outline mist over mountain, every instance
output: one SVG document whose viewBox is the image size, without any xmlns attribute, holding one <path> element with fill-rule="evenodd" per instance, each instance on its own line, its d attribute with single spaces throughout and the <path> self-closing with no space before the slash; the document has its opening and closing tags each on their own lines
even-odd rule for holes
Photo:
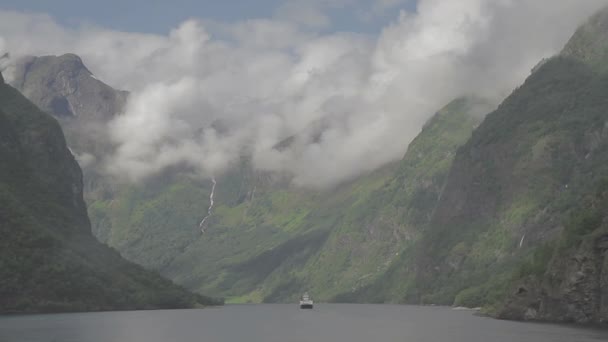
<svg viewBox="0 0 608 342">
<path fill-rule="evenodd" d="M 14 56 L 76 53 L 86 60 L 93 73 L 113 86 L 133 92 L 124 114 L 110 123 L 110 136 L 117 149 L 105 165 L 106 172 L 134 181 L 154 175 L 168 167 L 187 164 L 203 176 L 217 175 L 237 161 L 243 153 L 253 155 L 253 166 L 259 170 L 286 172 L 293 175 L 293 184 L 319 188 L 339 183 L 398 159 L 433 111 L 461 95 L 476 94 L 499 101 L 524 78 L 538 61 L 559 51 L 577 24 L 606 1 L 506 1 L 468 0 L 463 2 L 424 0 L 418 3 L 416 12 L 404 12 L 377 36 L 344 32 L 324 33 L 314 26 L 277 18 L 228 23 L 191 20 L 183 23 L 166 36 L 112 31 L 93 26 L 64 27 L 46 15 L 1 12 L 2 45 Z M 304 131 L 319 119 L 326 123 L 316 139 L 304 139 L 286 149 L 278 150 L 272 148 L 280 141 Z M 211 124 L 220 119 L 225 130 L 219 133 Z"/>
<path fill-rule="evenodd" d="M 608 135 L 606 53 L 606 27 L 608 11 L 603 9 L 580 27 L 561 53 L 545 61 L 494 111 L 490 113 L 456 154 L 444 187 L 421 239 L 373 285 L 347 297 L 381 301 L 400 296 L 403 302 L 443 304 L 472 307 L 484 306 L 487 313 L 509 319 L 596 323 L 608 321 L 606 301 L 608 297 L 606 271 L 608 263 L 606 204 L 608 172 L 606 166 Z"/>
<path fill-rule="evenodd" d="M 41 109 L 61 119 L 74 118 L 89 122 L 102 121 L 109 121 L 123 110 L 127 99 L 127 93 L 114 90 L 97 79 L 87 68 L 79 57 L 73 54 L 65 54 L 59 57 L 51 56 L 45 56 L 41 57 L 29 56 L 18 59 L 10 70 L 11 74 L 11 83 L 26 96 L 36 102 L 41 104 Z"/>
<path fill-rule="evenodd" d="M 16 59 L 8 70 L 11 74 L 10 84 L 35 103 L 44 111 L 52 115 L 61 122 L 68 144 L 75 155 L 81 167 L 85 168 L 85 173 L 103 171 L 104 159 L 112 150 L 111 142 L 107 124 L 117 115 L 123 112 L 127 102 L 128 92 L 113 89 L 96 78 L 87 68 L 79 57 L 73 54 L 65 54 L 60 56 L 27 56 Z"/>
<path fill-rule="evenodd" d="M 420 233 L 438 197 L 456 149 L 468 139 L 472 130 L 493 107 L 491 101 L 473 97 L 454 100 L 426 123 L 421 133 L 413 142 L 400 165 L 392 163 L 338 187 L 333 191 L 311 191 L 290 186 L 288 177 L 265 171 L 256 171 L 249 156 L 242 156 L 240 162 L 215 179 L 215 185 L 188 175 L 183 167 L 170 169 L 144 182 L 126 186 L 115 186 L 112 181 L 92 167 L 85 168 L 85 193 L 94 234 L 103 242 L 119 250 L 124 257 L 148 268 L 156 270 L 191 289 L 219 296 L 227 296 L 232 301 L 287 301 L 305 287 L 315 291 L 320 300 L 330 300 L 351 287 L 361 287 L 378 278 L 399 254 L 404 245 L 411 244 Z M 80 63 L 63 63 L 78 59 L 72 55 L 38 58 L 37 73 L 24 73 L 24 83 L 40 84 L 36 89 L 42 94 L 34 99 L 44 105 L 44 99 L 61 97 L 64 90 L 33 82 L 31 78 L 55 79 L 59 75 L 75 75 L 82 69 Z M 83 120 L 54 113 L 66 130 L 69 142 L 86 153 L 97 153 L 99 160 L 112 153 L 112 149 L 93 152 L 86 148 L 107 145 L 103 137 L 86 135 L 86 131 L 74 129 L 74 122 L 100 124 L 100 119 Z M 328 124 L 322 120 L 304 131 L 285 140 L 275 148 L 279 150 L 290 147 L 304 139 L 315 139 Z M 73 101 L 88 107 L 103 100 L 102 92 L 75 93 Z M 316 263 L 321 263 L 326 271 L 313 276 Z M 67 77 L 62 84 L 79 84 L 79 78 Z M 207 212 L 212 190 L 215 196 L 215 205 Z M 209 214 L 203 231 L 199 226 L 204 214 Z M 95 79 L 98 89 L 107 89 L 104 84 Z M 221 123 L 213 123 L 217 130 L 223 131 Z M 326 286 L 335 281 L 340 285 Z M 273 255 L 282 255 L 275 261 Z M 351 261 L 344 265 L 345 258 Z"/>
<path fill-rule="evenodd" d="M 0 231 L 3 237 L 0 242 L 0 314 L 75 311 L 87 311 L 192 307 L 199 304 L 218 304 L 214 300 L 193 294 L 154 273 L 126 261 L 115 251 L 100 243 L 92 236 L 83 195 L 82 173 L 66 144 L 62 131 L 57 121 L 39 109 L 0 77 L 0 156 L 3 161 L 0 167 Z"/>
<path fill-rule="evenodd" d="M 274 18 L 228 23 L 189 19 L 166 36 L 112 31 L 94 26 L 65 27 L 46 15 L 0 12 L 0 47 L 12 51 L 6 78 L 34 102 L 56 117 L 66 132 L 67 144 L 84 168 L 85 196 L 93 233 L 102 242 L 118 250 L 124 258 L 158 272 L 192 291 L 224 297 L 232 303 L 290 302 L 309 289 L 320 301 L 435 304 L 485 308 L 485 313 L 502 318 L 587 323 L 607 322 L 608 276 L 607 160 L 608 9 L 597 11 L 607 1 L 456 1 L 420 0 L 416 12 L 403 12 L 378 35 L 330 31 L 312 3 L 298 20 L 286 21 L 290 11 Z"/>
</svg>

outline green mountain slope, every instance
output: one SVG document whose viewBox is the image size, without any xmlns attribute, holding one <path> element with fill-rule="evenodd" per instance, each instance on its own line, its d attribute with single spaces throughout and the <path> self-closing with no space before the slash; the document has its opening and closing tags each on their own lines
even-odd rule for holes
<svg viewBox="0 0 608 342">
<path fill-rule="evenodd" d="M 606 104 L 601 95 L 604 91 L 601 78 L 585 65 L 563 58 L 557 58 L 548 62 L 494 112 L 490 114 L 457 156 L 444 193 L 433 218 L 429 234 L 425 237 L 421 250 L 431 251 L 418 256 L 419 287 L 427 292 L 426 300 L 450 304 L 460 290 L 509 271 L 516 261 L 531 247 L 535 247 L 560 233 L 564 212 L 573 202 L 572 193 L 581 189 L 590 178 L 580 175 L 582 164 L 592 148 L 588 139 L 598 127 L 603 128 Z"/>
<path fill-rule="evenodd" d="M 608 96 L 608 77 L 601 66 L 607 61 L 595 53 L 598 45 L 590 44 L 590 51 L 578 51 L 583 58 L 576 58 L 567 52 L 546 62 L 494 112 L 489 114 L 467 143 L 457 153 L 445 187 L 427 229 L 407 260 L 390 272 L 394 276 L 386 281 L 399 287 L 403 300 L 408 302 L 474 306 L 494 305 L 501 317 L 584 322 L 598 322 L 606 320 L 606 238 L 605 182 L 608 177 Z M 580 29 L 568 46 L 580 46 Z M 601 17 L 595 16 L 590 23 L 595 23 Z"/>
<path fill-rule="evenodd" d="M 411 263 L 413 250 L 424 235 L 428 224 L 442 195 L 450 168 L 457 151 L 470 137 L 475 127 L 482 121 L 483 115 L 491 110 L 491 105 L 479 99 L 471 98 L 461 98 L 452 102 L 430 119 L 419 135 L 410 145 L 394 176 L 386 186 L 369 199 L 368 204 L 376 207 L 370 216 L 375 217 L 378 222 L 390 222 L 394 226 L 400 226 L 406 234 L 406 239 L 397 245 L 399 249 L 394 252 L 394 258 L 383 273 L 365 286 L 361 286 L 340 294 L 335 299 L 339 301 L 354 302 L 403 302 L 405 291 L 411 278 L 407 272 L 402 272 L 404 267 Z"/>
<path fill-rule="evenodd" d="M 437 197 L 456 149 L 465 142 L 480 119 L 478 110 L 488 105 L 482 102 L 462 99 L 454 102 L 441 111 L 429 122 L 420 135 L 412 144 L 403 161 L 398 164 L 391 165 L 335 189 L 330 193 L 319 193 L 314 201 L 318 204 L 303 218 L 296 232 L 304 230 L 318 233 L 299 235 L 249 261 L 239 265 L 236 270 L 247 270 L 256 265 L 266 265 L 270 255 L 280 255 L 267 272 L 265 280 L 253 288 L 254 298 L 272 302 L 294 300 L 303 290 L 310 290 L 320 300 L 333 300 L 342 293 L 349 293 L 372 282 L 383 274 L 399 253 L 416 239 L 418 223 L 427 217 L 424 198 L 431 202 Z M 243 274 L 237 272 L 233 279 L 242 279 Z"/>
<path fill-rule="evenodd" d="M 118 249 L 125 257 L 146 267 L 157 270 L 191 289 L 216 295 L 227 295 L 240 294 L 246 290 L 237 291 L 234 284 L 227 290 L 218 285 L 230 267 L 248 260 L 290 239 L 298 234 L 302 217 L 308 213 L 306 205 L 313 194 L 287 191 L 269 181 L 262 175 L 256 175 L 244 159 L 243 164 L 217 179 L 214 209 L 203 234 L 199 226 L 200 222 L 207 213 L 212 182 L 206 180 L 199 180 L 179 172 L 172 172 L 151 180 L 141 186 L 131 186 L 109 199 L 101 199 L 90 203 L 89 210 L 96 235 L 105 242 Z"/>
<path fill-rule="evenodd" d="M 394 164 L 328 191 L 309 191 L 291 187 L 275 175 L 253 171 L 247 159 L 217 180 L 215 206 L 203 235 L 198 226 L 209 204 L 210 183 L 173 173 L 166 174 L 142 186 L 130 187 L 112 198 L 98 200 L 90 204 L 89 209 L 96 235 L 119 250 L 128 259 L 160 272 L 190 289 L 218 296 L 225 296 L 235 302 L 294 301 L 303 290 L 311 290 L 319 300 L 331 300 L 337 296 L 369 284 L 382 275 L 403 249 L 417 237 L 419 224 L 428 220 L 432 204 L 438 196 L 456 149 L 467 140 L 487 105 L 481 101 L 462 99 L 452 103 L 434 117 L 413 144 L 403 162 Z"/>
<path fill-rule="evenodd" d="M 389 252 L 390 246 L 399 242 L 384 238 L 388 235 L 378 229 L 375 235 L 366 237 L 367 233 L 364 222 L 358 222 L 357 226 L 352 228 L 343 226 L 347 219 L 357 220 L 369 213 L 359 205 L 368 200 L 371 193 L 381 188 L 391 176 L 395 166 L 391 165 L 335 189 L 331 192 L 321 192 L 310 196 L 307 212 L 297 213 L 293 220 L 284 225 L 279 221 L 279 226 L 291 234 L 285 241 L 262 252 L 252 258 L 229 269 L 231 278 L 239 279 L 239 283 L 248 282 L 248 291 L 255 299 L 270 302 L 295 301 L 304 290 L 310 290 L 318 300 L 330 300 L 336 293 L 357 283 L 362 276 L 378 270 L 378 262 L 383 261 L 381 256 Z M 292 189 L 288 192 L 282 191 L 283 196 L 291 196 L 299 190 Z M 277 215 L 273 205 L 269 211 L 270 215 Z M 299 206 L 299 201 L 293 203 Z M 261 272 L 255 272 L 258 267 Z"/>
<path fill-rule="evenodd" d="M 564 49 L 561 55 L 571 60 L 587 73 L 579 72 L 579 83 L 582 89 L 570 90 L 577 95 L 577 107 L 569 102 L 571 110 L 576 110 L 578 124 L 573 127 L 579 148 L 578 159 L 574 160 L 576 164 L 570 173 L 572 180 L 568 186 L 568 193 L 562 196 L 559 208 L 562 212 L 561 221 L 562 230 L 556 238 L 540 246 L 519 268 L 515 275 L 511 294 L 499 306 L 496 313 L 501 318 L 593 323 L 608 322 L 608 204 L 608 125 L 607 104 L 604 99 L 608 88 L 608 39 L 608 7 L 594 16 L 579 29 Z"/>
<path fill-rule="evenodd" d="M 367 193 L 349 207 L 340 210 L 341 214 L 324 249 L 305 271 L 313 278 L 310 287 L 322 293 L 327 292 L 331 300 L 370 301 L 364 296 L 351 295 L 384 275 L 388 268 L 405 253 L 417 240 L 424 224 L 429 218 L 435 203 L 439 197 L 448 170 L 456 150 L 461 145 L 469 138 L 472 131 L 482 118 L 481 114 L 488 108 L 488 104 L 478 100 L 462 98 L 452 102 L 430 119 L 416 139 L 411 143 L 405 156 L 381 187 Z M 325 279 L 316 279 L 327 265 L 333 265 Z M 387 298 L 391 298 L 391 293 L 382 293 Z"/>
<path fill-rule="evenodd" d="M 0 312 L 33 312 L 190 307 L 198 303 L 213 303 L 209 299 L 194 295 L 155 274 L 149 272 L 140 267 L 125 261 L 114 251 L 98 243 L 91 234 L 89 221 L 82 195 L 82 174 L 74 158 L 67 148 L 60 126 L 53 118 L 42 112 L 13 88 L 1 81 L 0 86 L 0 212 L 0 231 L 3 237 L 0 241 Z"/>
</svg>

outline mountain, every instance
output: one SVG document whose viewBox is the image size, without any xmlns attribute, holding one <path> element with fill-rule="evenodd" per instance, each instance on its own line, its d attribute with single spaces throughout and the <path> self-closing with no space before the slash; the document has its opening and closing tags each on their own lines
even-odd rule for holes
<svg viewBox="0 0 608 342">
<path fill-rule="evenodd" d="M 199 224 L 207 212 L 212 184 L 207 180 L 200 180 L 174 171 L 159 176 L 140 186 L 127 187 L 110 199 L 102 199 L 92 202 L 88 208 L 98 237 L 120 251 L 128 259 L 158 271 L 190 289 L 218 296 L 225 296 L 234 301 L 261 302 L 278 279 L 270 279 L 275 270 L 292 262 L 299 265 L 321 248 L 334 224 L 316 210 L 331 202 L 336 210 L 323 215 L 339 216 L 338 205 L 347 207 L 359 197 L 349 195 L 347 186 L 333 195 L 289 187 L 271 174 L 254 171 L 247 157 L 243 157 L 242 161 L 216 180 L 214 207 L 202 234 Z M 379 172 L 358 183 L 363 195 L 380 186 L 385 173 Z M 301 294 L 293 291 L 291 300 Z"/>
<path fill-rule="evenodd" d="M 104 164 L 103 160 L 112 150 L 112 145 L 107 133 L 106 124 L 118 114 L 123 112 L 128 98 L 128 92 L 114 89 L 96 78 L 84 64 L 79 56 L 72 54 L 66 54 L 59 56 L 31 56 L 20 58 L 11 68 L 11 77 L 10 84 L 45 112 L 50 114 L 58 120 L 62 127 L 69 147 L 76 157 L 85 175 L 85 198 L 103 196 L 112 191 L 110 182 L 106 181 L 100 171 Z"/>
<path fill-rule="evenodd" d="M 215 191 L 215 205 L 203 235 L 198 226 L 208 207 L 211 182 L 197 180 L 172 172 L 159 176 L 143 186 L 128 187 L 111 199 L 99 200 L 91 203 L 89 209 L 98 236 L 129 259 L 163 274 L 193 290 L 225 297 L 237 302 L 292 302 L 303 290 L 310 290 L 318 300 L 331 300 L 341 294 L 369 284 L 382 275 L 405 247 L 418 237 L 418 224 L 428 219 L 433 202 L 437 199 L 456 149 L 466 141 L 489 107 L 484 101 L 464 98 L 453 102 L 431 119 L 411 146 L 402 162 L 390 164 L 379 170 L 327 191 L 310 191 L 292 187 L 271 174 L 253 171 L 247 157 L 217 180 Z"/>
<path fill-rule="evenodd" d="M 356 294 L 359 290 L 383 278 L 392 265 L 401 260 L 417 242 L 424 231 L 425 225 L 432 213 L 436 202 L 440 197 L 451 163 L 458 148 L 467 141 L 474 129 L 492 107 L 487 101 L 471 97 L 454 100 L 434 115 L 426 124 L 420 133 L 410 144 L 404 157 L 395 168 L 384 180 L 383 186 L 355 196 L 356 192 L 349 188 L 347 197 L 355 197 L 357 201 L 345 208 L 341 208 L 328 242 L 319 255 L 306 271 L 313 279 L 317 278 L 318 284 L 311 283 L 310 287 L 322 293 L 331 291 L 331 301 L 377 301 L 377 299 L 364 298 Z M 325 277 L 333 282 L 318 278 L 317 274 L 329 266 L 333 266 Z M 396 301 L 389 291 L 375 294 L 384 297 L 388 301 Z M 344 284 L 338 287 L 331 283 Z"/>
<path fill-rule="evenodd" d="M 38 104 L 42 110 L 60 119 L 71 119 L 83 121 L 108 121 L 123 110 L 127 99 L 128 93 L 124 91 L 118 91 L 98 80 L 88 69 L 77 55 L 71 54 L 66 54 L 59 56 L 43 56 L 39 57 L 31 56 L 19 59 L 12 71 L 12 80 L 11 84 L 33 102 Z"/>
<path fill-rule="evenodd" d="M 606 205 L 608 176 L 608 81 L 605 36 L 608 11 L 604 10 L 594 17 L 577 32 L 561 54 L 546 61 L 493 112 L 489 114 L 467 142 L 457 151 L 444 188 L 422 236 L 408 255 L 391 269 L 383 279 L 361 293 L 368 296 L 377 291 L 394 291 L 401 294 L 400 302 L 472 306 L 485 306 L 487 311 L 503 318 L 589 323 L 608 322 L 608 211 Z"/>
<path fill-rule="evenodd" d="M 608 201 L 608 68 L 608 8 L 595 15 L 575 33 L 560 55 L 544 60 L 498 108 L 474 97 L 458 98 L 434 115 L 407 149 L 404 159 L 323 192 L 291 187 L 282 175 L 255 171 L 247 155 L 213 183 L 176 168 L 168 170 L 145 183 L 112 189 L 100 197 L 93 189 L 87 198 L 95 235 L 130 260 L 157 271 L 193 291 L 226 297 L 232 302 L 289 302 L 307 289 L 320 301 L 377 302 L 453 305 L 484 308 L 485 312 L 500 318 L 589 323 L 608 322 Z M 206 215 L 214 188 L 214 207 L 201 232 L 200 222 Z M 291 139 L 284 140 L 276 148 L 289 146 Z"/>
<path fill-rule="evenodd" d="M 409 239 L 399 245 L 401 249 L 395 253 L 395 258 L 388 266 L 385 272 L 372 282 L 336 296 L 334 300 L 342 302 L 361 302 L 396 303 L 409 302 L 406 297 L 411 281 L 409 266 L 422 239 L 426 236 L 429 223 L 443 194 L 451 167 L 458 150 L 468 141 L 475 128 L 482 122 L 484 114 L 492 110 L 492 105 L 487 101 L 473 97 L 455 99 L 430 119 L 419 134 L 409 146 L 407 152 L 393 176 L 385 187 L 369 200 L 369 204 L 376 209 L 371 213 L 382 221 L 386 221 L 406 227 Z"/>
<path fill-rule="evenodd" d="M 90 225 L 82 195 L 82 172 L 66 145 L 62 131 L 57 121 L 39 109 L 0 78 L 0 204 L 0 231 L 3 237 L 0 242 L 0 312 L 7 313 L 138 309 L 191 307 L 197 304 L 212 304 L 211 299 L 192 294 L 155 274 L 122 259 L 118 253 L 96 241 L 90 230 Z"/>
<path fill-rule="evenodd" d="M 215 205 L 202 234 L 199 224 L 207 211 L 212 184 L 209 180 L 200 179 L 179 168 L 168 170 L 141 184 L 118 187 L 98 172 L 99 165 L 85 167 L 85 196 L 94 234 L 103 242 L 117 249 L 123 257 L 162 274 L 194 291 L 224 297 L 234 302 L 278 302 L 293 301 L 305 290 L 311 290 L 319 300 L 338 300 L 376 281 L 417 241 L 440 193 L 457 148 L 466 142 L 474 128 L 491 108 L 486 102 L 473 98 L 462 98 L 451 103 L 434 116 L 411 145 L 403 160 L 326 191 L 311 191 L 290 186 L 282 175 L 255 171 L 246 155 L 216 181 Z M 95 147 L 109 145 L 104 134 L 88 135 L 82 127 L 97 125 L 121 111 L 115 100 L 123 94 L 94 79 L 77 55 L 30 58 L 20 61 L 13 83 L 39 105 L 46 105 L 45 99 L 62 98 L 67 102 L 91 110 L 74 115 L 66 115 L 56 110 L 52 112 L 66 131 L 70 148 L 78 153 L 95 155 L 95 160 L 101 161 L 110 150 Z M 109 106 L 100 105 L 108 92 L 113 94 Z M 72 88 L 98 89 L 73 93 Z"/>
<path fill-rule="evenodd" d="M 496 313 L 500 318 L 592 323 L 608 323 L 608 166 L 608 120 L 606 94 L 608 90 L 608 8 L 604 8 L 580 28 L 566 46 L 557 60 L 570 68 L 574 83 L 569 85 L 570 98 L 564 106 L 571 115 L 572 147 L 576 148 L 566 193 L 561 196 L 561 232 L 557 237 L 537 248 L 520 269 L 510 295 Z M 565 65 L 562 72 L 567 72 Z"/>
</svg>

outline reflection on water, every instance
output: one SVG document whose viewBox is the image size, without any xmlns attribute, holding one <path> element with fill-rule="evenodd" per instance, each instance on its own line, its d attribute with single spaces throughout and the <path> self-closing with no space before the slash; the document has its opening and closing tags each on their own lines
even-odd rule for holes
<svg viewBox="0 0 608 342">
<path fill-rule="evenodd" d="M 608 341 L 608 332 L 564 326 L 501 321 L 475 316 L 469 311 L 456 311 L 448 308 L 376 305 L 319 304 L 312 310 L 299 310 L 296 305 L 237 305 L 201 310 L 148 311 L 45 315 L 0 317 L 0 342 L 167 342 L 171 341 L 190 342 L 235 342 L 239 341 L 254 342 L 437 342 L 573 342 Z"/>
</svg>

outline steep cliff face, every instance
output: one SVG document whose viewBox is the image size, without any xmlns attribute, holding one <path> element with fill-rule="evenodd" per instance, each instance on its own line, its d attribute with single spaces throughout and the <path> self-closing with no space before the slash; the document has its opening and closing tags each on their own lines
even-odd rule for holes
<svg viewBox="0 0 608 342">
<path fill-rule="evenodd" d="M 198 302 L 209 303 L 213 301 L 193 295 L 156 275 L 125 261 L 115 252 L 97 242 L 92 235 L 82 195 L 82 174 L 74 158 L 68 149 L 60 127 L 56 120 L 41 111 L 13 88 L 3 83 L 0 86 L 0 192 L 0 300 L 0 312 L 38 312 L 177 307 L 190 307 Z"/>
<path fill-rule="evenodd" d="M 594 323 L 608 323 L 608 180 L 608 176 L 604 173 L 604 178 L 595 184 L 586 195 L 581 196 L 566 220 L 564 230 L 559 238 L 541 247 L 522 266 L 516 276 L 516 281 L 507 299 L 496 313 L 498 317 L 509 319 L 542 320 L 565 322 Z M 607 162 L 606 158 L 600 162 Z"/>
<path fill-rule="evenodd" d="M 597 120 L 588 122 L 585 132 L 579 133 L 579 139 L 583 147 L 575 167 L 580 171 L 576 175 L 574 187 L 570 187 L 569 206 L 565 207 L 562 221 L 563 231 L 552 241 L 547 242 L 535 251 L 519 269 L 509 295 L 496 312 L 498 317 L 510 319 L 540 320 L 589 323 L 608 323 L 608 170 L 608 117 L 605 113 L 608 103 L 599 100 L 608 93 L 608 39 L 608 7 L 595 15 L 577 31 L 562 53 L 563 56 L 585 66 L 592 75 L 584 93 L 589 95 L 579 99 L 586 102 L 584 106 L 578 108 L 576 115 L 586 117 L 597 104 L 604 107 L 595 109 Z"/>
<path fill-rule="evenodd" d="M 414 254 L 414 263 L 408 269 L 415 277 L 405 295 L 409 301 L 418 302 L 475 306 L 496 305 L 500 317 L 559 321 L 598 322 L 606 320 L 605 295 L 605 215 L 604 192 L 598 192 L 608 175 L 608 97 L 608 77 L 602 67 L 607 61 L 597 48 L 604 43 L 583 44 L 577 41 L 589 27 L 604 27 L 605 11 L 595 17 L 577 33 L 562 55 L 548 60 L 541 66 L 494 112 L 489 114 L 467 143 L 457 153 L 445 187 L 429 225 Z M 572 46 L 588 46 L 589 50 Z M 505 296 L 507 305 L 501 306 Z"/>
<path fill-rule="evenodd" d="M 35 103 L 44 111 L 60 119 L 76 119 L 87 122 L 96 121 L 105 121 L 109 120 L 122 111 L 126 102 L 128 92 L 118 91 L 100 81 L 90 72 L 77 55 L 71 54 L 65 54 L 60 56 L 25 57 L 19 60 L 12 71 L 12 79 L 10 83 L 30 100 Z"/>
<path fill-rule="evenodd" d="M 60 56 L 32 56 L 21 58 L 11 68 L 10 84 L 45 112 L 50 114 L 58 120 L 64 132 L 69 147 L 76 157 L 85 175 L 85 195 L 87 199 L 105 196 L 112 191 L 112 185 L 105 180 L 100 170 L 104 167 L 103 160 L 112 150 L 112 145 L 108 136 L 107 123 L 126 107 L 128 92 L 113 89 L 95 77 L 82 62 L 81 58 L 73 54 L 65 54 Z"/>
<path fill-rule="evenodd" d="M 361 282 L 351 290 L 340 293 L 334 300 L 346 302 L 389 302 L 396 303 L 407 301 L 408 289 L 413 279 L 410 268 L 412 261 L 412 254 L 421 239 L 426 233 L 426 229 L 446 184 L 448 174 L 457 151 L 470 138 L 473 131 L 483 119 L 484 115 L 493 109 L 492 105 L 486 101 L 470 97 L 455 100 L 437 113 L 429 120 L 420 133 L 409 146 L 407 152 L 392 175 L 383 188 L 377 190 L 361 206 L 367 208 L 364 222 L 378 230 L 393 231 L 393 236 L 383 237 L 396 243 L 388 251 L 390 256 L 383 260 L 381 268 L 382 272 L 365 283 Z M 359 222 L 349 221 L 349 226 L 356 227 Z"/>
<path fill-rule="evenodd" d="M 89 224 L 86 212 L 86 207 L 82 197 L 82 174 L 73 157 L 66 146 L 63 134 L 59 125 L 56 120 L 41 111 L 34 105 L 28 101 L 16 90 L 5 84 L 1 84 L 0 108 L 3 112 L 3 129 L 5 133 L 2 137 L 4 142 L 6 162 L 2 163 L 5 186 L 11 189 L 33 205 L 38 206 L 30 209 L 44 211 L 42 206 L 63 206 L 63 213 L 69 221 L 65 228 L 85 233 Z M 26 186 L 23 191 L 19 191 L 21 186 Z M 45 200 L 36 198 L 43 196 Z"/>
</svg>

